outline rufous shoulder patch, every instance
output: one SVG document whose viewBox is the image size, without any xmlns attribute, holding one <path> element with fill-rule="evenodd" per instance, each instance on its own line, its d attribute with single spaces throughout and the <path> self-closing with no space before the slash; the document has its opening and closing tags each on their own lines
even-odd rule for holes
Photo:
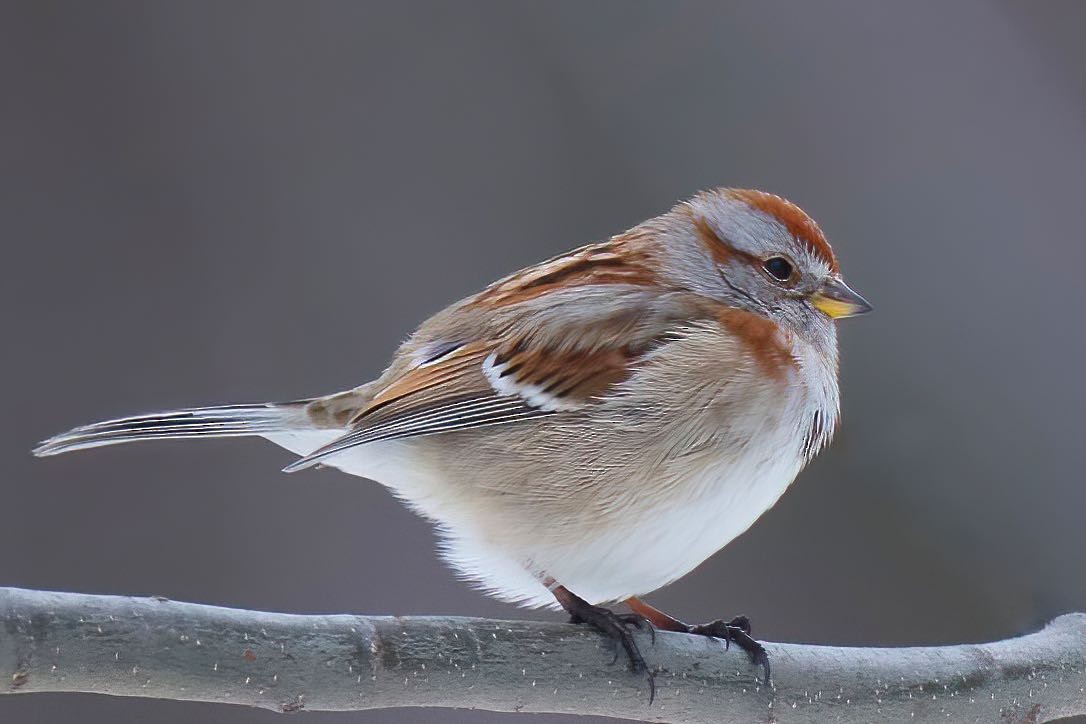
<svg viewBox="0 0 1086 724">
<path fill-rule="evenodd" d="M 535 407 L 545 410 L 567 410 L 581 408 L 593 398 L 602 395 L 610 388 L 628 378 L 632 373 L 632 362 L 636 356 L 629 348 L 606 348 L 593 350 L 563 351 L 512 344 L 496 350 L 484 361 L 483 370 L 492 387 L 501 395 L 518 395 Z"/>
</svg>

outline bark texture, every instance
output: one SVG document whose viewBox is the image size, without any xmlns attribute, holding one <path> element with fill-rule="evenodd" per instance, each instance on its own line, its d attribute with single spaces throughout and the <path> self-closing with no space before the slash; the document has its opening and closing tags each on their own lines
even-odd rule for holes
<svg viewBox="0 0 1086 724">
<path fill-rule="evenodd" d="M 1086 613 L 1061 616 L 1037 633 L 993 643 L 923 648 L 849 648 L 767 643 L 775 682 L 765 688 L 743 652 L 703 638 L 660 632 L 653 645 L 648 634 L 637 636 L 646 658 L 657 669 L 655 702 L 650 706 L 646 679 L 626 672 L 621 655 L 614 665 L 612 645 L 587 629 L 567 624 L 446 617 L 398 617 L 342 615 L 297 615 L 240 610 L 157 599 L 74 594 L 0 588 L 0 694 L 76 692 L 241 704 L 284 712 L 420 706 L 602 715 L 648 721 L 685 722 L 863 722 L 875 720 L 1039 722 L 1086 712 Z"/>
</svg>

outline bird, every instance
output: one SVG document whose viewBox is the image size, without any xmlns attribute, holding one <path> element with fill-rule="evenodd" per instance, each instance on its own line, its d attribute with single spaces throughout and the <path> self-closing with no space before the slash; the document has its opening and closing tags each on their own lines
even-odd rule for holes
<svg viewBox="0 0 1086 724">
<path fill-rule="evenodd" d="M 708 636 L 739 644 L 769 679 L 769 660 L 745 616 L 692 626 L 646 603 L 641 597 L 677 580 L 740 535 L 777 501 L 804 467 L 831 441 L 840 419 L 837 320 L 871 311 L 871 305 L 844 282 L 837 259 L 818 224 L 795 204 L 764 191 L 721 187 L 704 191 L 621 233 L 520 270 L 432 315 L 405 340 L 382 375 L 348 391 L 288 402 L 201 407 L 140 415 L 86 425 L 46 440 L 33 451 L 38 456 L 142 440 L 260 436 L 299 456 L 284 471 L 325 466 L 378 482 L 437 527 L 441 555 L 461 576 L 496 598 L 529 607 L 564 609 L 574 621 L 600 630 L 626 652 L 631 670 L 651 674 L 632 632 L 644 627 Z M 610 606 L 624 601 L 631 613 L 616 613 Z"/>
</svg>

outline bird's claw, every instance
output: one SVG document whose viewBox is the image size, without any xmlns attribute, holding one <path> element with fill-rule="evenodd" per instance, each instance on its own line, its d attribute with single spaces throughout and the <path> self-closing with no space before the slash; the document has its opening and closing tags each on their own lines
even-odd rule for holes
<svg viewBox="0 0 1086 724">
<path fill-rule="evenodd" d="M 598 606 L 587 605 L 571 612 L 571 622 L 590 625 L 615 643 L 614 657 L 611 664 L 617 663 L 620 645 L 628 657 L 630 671 L 634 673 L 643 673 L 647 676 L 649 687 L 649 705 L 655 700 L 655 671 L 649 668 L 640 652 L 629 628 L 633 627 L 640 631 L 647 629 L 651 634 L 651 641 L 655 645 L 655 629 L 645 617 L 635 614 L 617 614 L 609 609 Z"/>
<path fill-rule="evenodd" d="M 754 639 L 751 635 L 752 629 L 749 619 L 745 616 L 737 616 L 729 621 L 717 620 L 709 623 L 690 626 L 688 632 L 693 634 L 711 637 L 723 640 L 727 651 L 730 647 L 730 643 L 734 642 L 747 653 L 753 665 L 763 667 L 763 684 L 769 687 L 771 680 L 771 671 L 767 653 L 763 645 Z"/>
</svg>

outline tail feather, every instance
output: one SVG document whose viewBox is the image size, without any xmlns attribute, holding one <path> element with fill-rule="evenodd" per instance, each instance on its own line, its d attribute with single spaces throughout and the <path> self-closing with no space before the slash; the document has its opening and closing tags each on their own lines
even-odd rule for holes
<svg viewBox="0 0 1086 724">
<path fill-rule="evenodd" d="M 142 440 L 250 436 L 310 429 L 314 426 L 307 418 L 305 409 L 310 400 L 302 400 L 294 402 L 233 405 L 186 409 L 139 415 L 100 422 L 75 428 L 44 441 L 32 451 L 35 456 L 42 457 L 77 450 Z"/>
</svg>

